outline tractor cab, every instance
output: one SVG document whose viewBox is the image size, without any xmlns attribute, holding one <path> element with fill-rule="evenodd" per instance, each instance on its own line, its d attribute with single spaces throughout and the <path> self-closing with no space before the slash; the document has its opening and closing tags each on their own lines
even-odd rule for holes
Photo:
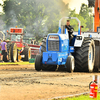
<svg viewBox="0 0 100 100">
<path fill-rule="evenodd" d="M 73 30 L 74 31 L 71 27 L 70 31 L 72 34 L 71 36 L 69 38 L 69 34 L 68 31 L 65 27 L 65 25 L 61 25 L 61 34 L 67 34 L 68 36 L 69 42 L 69 46 L 74 46 L 74 43 L 77 35 L 74 35 L 73 32 L 74 34 Z M 58 33 L 60 33 L 59 30 Z"/>
<path fill-rule="evenodd" d="M 63 19 L 75 19 L 78 23 L 78 33 L 76 34 L 74 34 L 74 32 L 73 28 L 70 28 L 69 30 L 71 34 L 72 32 L 72 34 L 69 38 L 69 46 L 74 46 L 75 48 L 75 42 L 77 39 L 77 37 L 80 37 L 81 33 L 81 28 L 84 26 L 81 26 L 81 23 L 79 19 L 75 17 L 64 17 L 60 19 L 59 24 L 59 29 L 58 33 L 61 34 L 68 34 L 69 37 L 69 35 L 68 30 L 64 27 L 66 26 L 61 24 Z M 83 36 L 82 35 L 82 37 L 83 37 Z"/>
<path fill-rule="evenodd" d="M 11 35 L 11 41 L 22 42 L 22 40 L 23 36 L 21 35 Z"/>
<path fill-rule="evenodd" d="M 21 42 L 22 44 L 23 40 L 22 42 L 23 38 L 23 34 L 24 36 L 23 29 L 24 28 L 17 28 L 17 25 L 16 28 L 10 28 L 10 31 L 7 30 L 7 32 L 10 36 L 10 40 L 16 42 Z"/>
</svg>

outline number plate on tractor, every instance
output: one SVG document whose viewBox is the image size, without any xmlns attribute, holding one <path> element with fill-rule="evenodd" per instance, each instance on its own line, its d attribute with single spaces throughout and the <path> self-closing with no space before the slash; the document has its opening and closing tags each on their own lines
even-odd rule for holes
<svg viewBox="0 0 100 100">
<path fill-rule="evenodd" d="M 11 28 L 10 31 L 10 33 L 20 33 L 18 34 L 23 33 L 23 28 Z"/>
</svg>

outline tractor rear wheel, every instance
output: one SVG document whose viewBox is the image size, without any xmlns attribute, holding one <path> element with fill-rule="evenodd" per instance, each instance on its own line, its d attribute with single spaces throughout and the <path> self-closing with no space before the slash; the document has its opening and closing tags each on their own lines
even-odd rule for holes
<svg viewBox="0 0 100 100">
<path fill-rule="evenodd" d="M 42 68 L 42 56 L 39 54 L 40 55 L 36 55 L 35 62 L 35 70 L 40 71 Z"/>
<path fill-rule="evenodd" d="M 42 41 L 41 50 L 41 54 L 42 56 L 43 52 L 46 52 L 46 41 L 47 37 L 44 37 Z"/>
<path fill-rule="evenodd" d="M 74 59 L 75 57 L 75 71 L 78 71 L 81 72 L 79 71 L 84 72 L 93 72 L 94 67 L 95 55 L 95 44 L 93 39 L 89 38 L 84 38 L 84 40 L 82 46 L 79 48 L 75 48 Z"/>
<path fill-rule="evenodd" d="M 17 58 L 17 47 L 16 43 L 12 43 L 11 46 L 11 47 L 9 51 L 11 59 L 12 62 L 16 62 Z"/>
<path fill-rule="evenodd" d="M 13 44 L 9 41 L 7 44 L 7 51 L 9 60 L 11 60 L 10 52 L 11 50 L 11 44 Z"/>
<path fill-rule="evenodd" d="M 18 48 L 17 51 L 17 61 L 19 61 L 18 56 Z"/>
<path fill-rule="evenodd" d="M 22 60 L 25 61 L 29 61 L 30 58 L 31 60 L 31 49 L 29 47 L 25 47 L 22 53 L 21 54 L 21 55 L 25 55 L 24 59 L 23 57 Z"/>
<path fill-rule="evenodd" d="M 31 49 L 29 47 L 25 47 L 22 53 L 21 54 L 21 55 L 25 55 L 24 59 L 23 57 L 22 60 L 25 61 L 29 61 L 30 58 L 31 60 Z"/>
</svg>

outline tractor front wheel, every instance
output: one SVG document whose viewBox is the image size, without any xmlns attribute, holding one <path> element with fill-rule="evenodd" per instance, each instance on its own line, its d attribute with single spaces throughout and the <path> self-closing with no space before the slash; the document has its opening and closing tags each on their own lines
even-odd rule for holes
<svg viewBox="0 0 100 100">
<path fill-rule="evenodd" d="M 35 70 L 40 71 L 42 68 L 42 56 L 39 54 L 40 55 L 36 55 L 35 62 Z"/>
<path fill-rule="evenodd" d="M 73 56 L 69 56 L 67 59 L 67 61 L 65 65 L 67 69 L 68 72 L 73 72 L 75 67 L 74 61 L 74 57 Z"/>
</svg>

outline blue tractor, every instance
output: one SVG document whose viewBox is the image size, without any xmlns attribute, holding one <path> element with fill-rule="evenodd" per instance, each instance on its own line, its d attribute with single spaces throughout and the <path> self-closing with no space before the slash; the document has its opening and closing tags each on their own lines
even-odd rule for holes
<svg viewBox="0 0 100 100">
<path fill-rule="evenodd" d="M 41 54 L 37 55 L 35 59 L 35 69 L 38 71 L 42 70 L 45 71 L 55 71 L 57 69 L 57 65 L 59 65 L 59 68 L 63 68 L 67 71 L 70 72 L 77 71 L 92 72 L 94 69 L 95 51 L 95 46 L 94 41 L 93 39 L 89 37 L 85 37 L 82 35 L 81 34 L 81 24 L 79 20 L 75 17 L 63 17 L 59 22 L 59 29 L 58 33 L 52 33 L 48 34 L 48 36 L 43 39 L 41 47 Z M 65 29 L 65 26 L 62 26 L 61 23 L 63 19 L 75 19 L 77 20 L 79 24 L 78 29 L 78 33 L 77 35 L 73 35 L 69 40 L 69 35 L 67 29 Z M 73 32 L 73 30 L 71 29 L 69 30 Z"/>
</svg>

